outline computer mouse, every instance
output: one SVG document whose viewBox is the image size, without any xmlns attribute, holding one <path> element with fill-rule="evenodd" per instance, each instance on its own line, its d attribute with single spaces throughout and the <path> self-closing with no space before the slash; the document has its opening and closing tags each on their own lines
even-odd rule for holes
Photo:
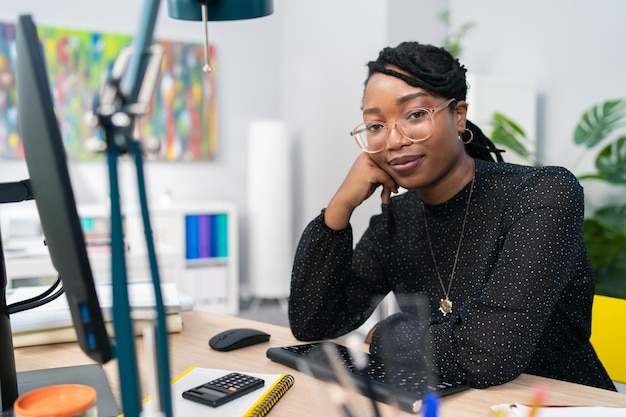
<svg viewBox="0 0 626 417">
<path fill-rule="evenodd" d="M 270 337 L 269 334 L 259 330 L 248 328 L 236 328 L 234 329 L 226 330 L 215 335 L 209 340 L 209 345 L 212 349 L 220 351 L 229 351 L 268 341 Z"/>
</svg>

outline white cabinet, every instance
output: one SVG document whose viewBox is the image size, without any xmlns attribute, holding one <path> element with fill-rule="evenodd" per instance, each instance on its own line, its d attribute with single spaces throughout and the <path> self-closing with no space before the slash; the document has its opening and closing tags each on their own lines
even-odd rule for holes
<svg viewBox="0 0 626 417">
<path fill-rule="evenodd" d="M 182 268 L 180 276 L 173 279 L 180 291 L 193 297 L 195 308 L 235 315 L 239 312 L 238 232 L 237 211 L 233 204 L 225 203 L 202 203 L 180 204 L 165 209 L 157 208 L 150 211 L 154 239 L 156 243 L 178 248 Z"/>
<path fill-rule="evenodd" d="M 151 209 L 150 216 L 161 281 L 175 283 L 179 292 L 193 298 L 195 308 L 235 315 L 239 313 L 239 292 L 237 211 L 234 205 L 227 203 L 194 203 Z M 45 247 L 35 205 L 20 203 L 11 207 L 3 206 L 0 213 L 7 271 L 8 287 L 48 284 L 53 281 L 56 274 Z M 96 282 L 110 282 L 110 251 L 106 244 L 108 237 L 109 211 L 103 206 L 82 205 L 78 209 L 86 239 L 92 243 L 88 247 L 91 268 Z M 150 279 L 150 269 L 146 249 L 143 223 L 139 209 L 124 210 L 124 221 L 128 281 L 145 281 Z"/>
</svg>

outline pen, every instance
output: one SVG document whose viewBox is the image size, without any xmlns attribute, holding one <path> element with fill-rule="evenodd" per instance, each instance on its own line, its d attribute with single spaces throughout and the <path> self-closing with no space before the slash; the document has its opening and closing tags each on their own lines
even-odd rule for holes
<svg viewBox="0 0 626 417">
<path fill-rule="evenodd" d="M 432 391 L 430 391 L 425 394 L 422 405 L 422 410 L 421 417 L 438 417 L 439 399 L 436 393 Z"/>
<path fill-rule="evenodd" d="M 542 405 L 544 400 L 545 394 L 545 389 L 541 386 L 536 386 L 535 391 L 531 405 L 531 408 L 529 412 L 528 417 L 536 417 L 538 410 Z"/>
<path fill-rule="evenodd" d="M 349 405 L 345 398 L 345 394 L 341 390 L 332 389 L 330 392 L 330 396 L 333 402 L 336 406 L 340 408 L 344 417 L 355 417 L 351 410 Z"/>
<path fill-rule="evenodd" d="M 367 369 L 367 360 L 365 355 L 361 348 L 362 342 L 359 341 L 359 337 L 355 335 L 352 335 L 347 338 L 347 346 L 354 360 L 354 364 L 359 370 L 362 376 L 366 388 L 369 393 L 369 397 L 371 398 L 373 412 L 375 417 L 379 417 L 381 416 L 374 394 L 370 379 L 369 378 L 366 373 Z"/>
<path fill-rule="evenodd" d="M 349 374 L 349 372 L 339 355 L 338 351 L 329 344 L 323 344 L 322 347 L 329 360 L 338 382 L 340 386 L 349 391 L 358 392 L 357 388 Z M 351 403 L 352 407 L 349 406 L 350 402 L 348 397 L 344 395 L 344 401 L 345 407 L 341 405 L 342 412 L 348 417 L 347 413 L 350 413 L 350 409 L 355 410 L 351 412 L 354 415 L 361 416 L 366 414 L 362 410 L 358 409 L 358 403 Z"/>
</svg>

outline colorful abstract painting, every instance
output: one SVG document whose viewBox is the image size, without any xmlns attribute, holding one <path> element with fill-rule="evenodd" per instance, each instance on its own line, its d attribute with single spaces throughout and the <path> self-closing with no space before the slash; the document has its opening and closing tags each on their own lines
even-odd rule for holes
<svg viewBox="0 0 626 417">
<path fill-rule="evenodd" d="M 17 130 L 17 111 L 16 102 L 15 79 L 13 70 L 15 61 L 15 50 L 14 46 L 15 32 L 15 25 L 0 23 L 0 155 L 11 157 L 23 157 L 19 138 Z"/>
<path fill-rule="evenodd" d="M 151 158 L 172 161 L 211 160 L 217 151 L 216 106 L 214 72 L 206 73 L 202 70 L 204 55 L 203 45 L 163 40 L 158 40 L 165 53 L 162 65 L 162 78 L 154 95 L 150 111 L 138 121 L 141 138 L 157 138 L 161 146 L 158 155 L 147 155 Z M 87 151 L 84 146 L 86 140 L 95 136 L 103 136 L 99 130 L 90 126 L 87 116 L 92 112 L 95 95 L 108 75 L 113 64 L 122 49 L 131 44 L 131 36 L 63 29 L 39 25 L 38 30 L 47 64 L 47 69 L 57 116 L 68 157 L 77 160 L 92 160 L 98 158 Z M 18 129 L 15 84 L 15 25 L 11 23 L 0 23 L 0 158 L 24 158 Z M 214 49 L 212 45 L 211 50 L 211 61 L 214 68 Z"/>
</svg>

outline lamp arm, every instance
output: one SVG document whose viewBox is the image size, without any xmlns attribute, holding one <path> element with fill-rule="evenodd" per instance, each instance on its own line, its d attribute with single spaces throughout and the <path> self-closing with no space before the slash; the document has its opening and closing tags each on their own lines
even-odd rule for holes
<svg viewBox="0 0 626 417">
<path fill-rule="evenodd" d="M 129 65 L 122 78 L 120 84 L 120 91 L 122 96 L 131 104 L 136 103 L 143 80 L 143 77 L 149 60 L 144 56 L 147 52 L 154 41 L 154 33 L 160 5 L 160 0 L 145 0 L 143 11 L 138 30 L 133 40 L 133 49 L 135 52 L 132 56 Z M 141 51 L 141 53 L 136 52 Z"/>
<path fill-rule="evenodd" d="M 110 76 L 96 100 L 95 112 L 99 123 L 105 132 L 107 161 L 109 173 L 111 220 L 111 263 L 113 294 L 113 322 L 115 330 L 123 412 L 128 417 L 149 416 L 151 410 L 141 411 L 138 384 L 139 380 L 132 322 L 127 286 L 127 273 L 123 237 L 118 171 L 118 157 L 126 153 L 134 155 L 138 178 L 138 187 L 145 227 L 150 227 L 143 175 L 142 149 L 132 136 L 136 117 L 145 112 L 158 76 L 162 54 L 155 50 L 153 43 L 154 32 L 160 4 L 160 0 L 145 0 L 141 21 L 130 54 L 121 54 Z M 158 387 L 160 392 L 154 393 L 159 399 L 158 415 L 172 417 L 167 335 L 156 257 L 151 231 L 146 230 L 146 238 L 155 298 L 157 323 L 155 352 L 158 382 L 151 385 Z"/>
</svg>

